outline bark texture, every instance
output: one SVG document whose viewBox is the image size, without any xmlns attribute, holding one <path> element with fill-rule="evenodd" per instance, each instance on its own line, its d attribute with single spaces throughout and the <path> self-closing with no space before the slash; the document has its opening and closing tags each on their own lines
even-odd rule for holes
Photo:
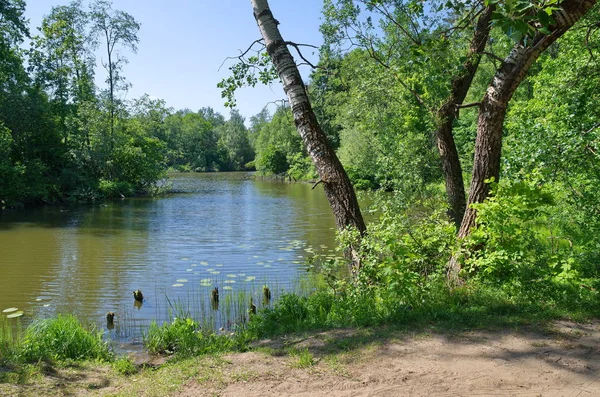
<svg viewBox="0 0 600 397">
<path fill-rule="evenodd" d="M 566 0 L 559 4 L 561 9 L 554 12 L 553 16 L 556 24 L 550 28 L 551 34 L 537 33 L 526 46 L 521 43 L 515 45 L 494 76 L 482 100 L 481 107 L 479 113 L 472 179 L 467 206 L 458 235 L 459 239 L 466 237 L 476 222 L 477 213 L 475 209 L 471 208 L 471 204 L 483 202 L 489 193 L 489 184 L 484 181 L 494 178 L 497 182 L 499 177 L 503 126 L 508 104 L 514 93 L 527 74 L 531 66 L 546 49 L 566 32 L 596 4 L 598 0 Z M 454 256 L 449 263 L 448 274 L 449 281 L 456 281 L 461 267 Z"/>
<path fill-rule="evenodd" d="M 466 197 L 461 165 L 453 134 L 453 124 L 458 115 L 458 106 L 463 103 L 477 70 L 489 36 L 491 15 L 495 7 L 491 6 L 484 9 L 478 20 L 467 56 L 467 60 L 464 62 L 462 72 L 452 79 L 452 86 L 450 95 L 437 113 L 438 125 L 436 132 L 437 145 L 442 164 L 449 207 L 449 215 L 459 229 L 466 207 Z"/>
<path fill-rule="evenodd" d="M 353 226 L 363 235 L 366 228 L 358 203 L 355 192 L 345 171 L 334 151 L 329 144 L 326 135 L 321 128 L 312 109 L 306 89 L 296 64 L 290 52 L 277 27 L 278 23 L 270 10 L 267 0 L 251 0 L 255 18 L 269 54 L 283 84 L 284 90 L 289 100 L 296 127 L 316 168 L 324 187 L 325 193 L 335 216 L 337 228 L 342 229 Z"/>
</svg>

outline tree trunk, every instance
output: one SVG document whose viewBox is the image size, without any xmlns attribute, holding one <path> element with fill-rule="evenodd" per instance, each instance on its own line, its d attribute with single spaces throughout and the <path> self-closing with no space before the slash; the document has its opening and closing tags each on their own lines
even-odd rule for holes
<svg viewBox="0 0 600 397">
<path fill-rule="evenodd" d="M 485 48 L 489 36 L 491 15 L 495 7 L 491 6 L 485 8 L 478 20 L 467 56 L 467 60 L 464 62 L 462 72 L 453 77 L 451 94 L 437 113 L 438 123 L 436 134 L 438 149 L 442 164 L 449 207 L 449 215 L 454 222 L 458 231 L 466 209 L 466 197 L 461 165 L 453 135 L 453 124 L 458 114 L 458 106 L 462 104 L 467 94 L 480 63 L 481 55 Z"/>
<path fill-rule="evenodd" d="M 362 236 L 366 229 L 354 190 L 342 165 L 328 142 L 327 137 L 321 128 L 312 109 L 304 84 L 296 64 L 290 52 L 277 27 L 278 23 L 269 8 L 268 0 L 251 0 L 255 18 L 269 54 L 283 84 L 283 88 L 289 100 L 297 130 L 302 138 L 308 153 L 312 159 L 323 184 L 325 193 L 335 216 L 337 228 L 341 230 L 350 227 L 356 228 Z"/>
<path fill-rule="evenodd" d="M 111 40 L 107 27 L 105 32 L 107 43 L 108 64 L 109 70 L 109 103 L 110 107 L 109 111 L 110 115 L 110 152 L 112 153 L 114 146 L 114 116 L 115 112 L 114 89 L 114 73 L 112 59 L 112 55 Z"/>
<path fill-rule="evenodd" d="M 483 202 L 489 193 L 489 183 L 485 183 L 492 178 L 497 181 L 499 177 L 501 153 L 503 124 L 508 104 L 514 93 L 527 74 L 531 66 L 544 51 L 561 36 L 596 4 L 597 0 L 566 0 L 559 4 L 561 8 L 552 14 L 556 24 L 550 27 L 551 34 L 536 33 L 527 46 L 520 43 L 515 45 L 493 78 L 484 96 L 479 113 L 472 178 L 467 208 L 461 224 L 458 236 L 460 240 L 467 236 L 476 222 L 477 213 L 475 209 L 471 208 L 471 204 Z M 448 274 L 449 280 L 457 280 L 461 265 L 453 257 L 449 264 Z"/>
</svg>

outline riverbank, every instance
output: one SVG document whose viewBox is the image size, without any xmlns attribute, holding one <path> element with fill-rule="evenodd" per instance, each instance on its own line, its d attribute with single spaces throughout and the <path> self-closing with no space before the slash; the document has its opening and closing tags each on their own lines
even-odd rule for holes
<svg viewBox="0 0 600 397">
<path fill-rule="evenodd" d="M 440 332 L 432 327 L 415 333 L 394 327 L 377 327 L 362 329 L 349 329 L 301 334 L 256 342 L 250 352 L 189 358 L 167 362 L 165 357 L 137 357 L 139 372 L 128 376 L 120 375 L 109 365 L 85 364 L 61 368 L 42 368 L 39 374 L 32 375 L 25 385 L 0 384 L 0 394 L 4 396 L 64 396 L 68 395 L 135 396 L 368 396 L 484 395 L 571 396 L 600 395 L 600 321 L 583 322 L 555 321 L 545 326 L 527 326 L 511 329 Z"/>
</svg>

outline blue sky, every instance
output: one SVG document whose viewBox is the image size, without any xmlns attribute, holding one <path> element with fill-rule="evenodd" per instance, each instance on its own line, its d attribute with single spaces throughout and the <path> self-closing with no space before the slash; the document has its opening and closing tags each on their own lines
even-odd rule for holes
<svg viewBox="0 0 600 397">
<path fill-rule="evenodd" d="M 113 8 L 128 12 L 142 25 L 138 35 L 140 40 L 137 54 L 123 52 L 129 60 L 129 64 L 125 66 L 124 75 L 132 85 L 126 97 L 130 99 L 139 97 L 145 93 L 166 100 L 167 105 L 177 109 L 188 108 L 195 111 L 202 107 L 210 106 L 228 117 L 230 111 L 223 106 L 224 102 L 216 85 L 223 78 L 229 75 L 227 63 L 218 71 L 225 58 L 237 55 L 256 39 L 260 37 L 249 0 L 113 0 Z M 285 40 L 318 45 L 323 42 L 318 30 L 321 16 L 322 0 L 270 0 L 270 5 L 274 15 L 279 21 L 282 34 Z M 239 90 L 236 96 L 239 111 L 248 119 L 259 111 L 269 102 L 285 98 L 280 84 L 274 84 L 270 87 L 263 86 Z M 68 4 L 66 0 L 27 0 L 26 18 L 30 20 L 31 34 L 37 34 L 42 18 L 50 12 L 52 6 Z M 97 71 L 97 83 L 102 84 L 106 75 L 101 66 Z M 305 56 L 311 55 L 314 50 L 307 49 Z M 309 71 L 305 66 L 302 75 L 307 76 Z M 310 59 L 316 60 L 316 54 Z"/>
</svg>

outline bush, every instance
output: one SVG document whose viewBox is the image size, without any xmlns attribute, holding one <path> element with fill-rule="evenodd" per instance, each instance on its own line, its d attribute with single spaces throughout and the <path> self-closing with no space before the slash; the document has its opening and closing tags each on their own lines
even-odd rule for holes
<svg viewBox="0 0 600 397">
<path fill-rule="evenodd" d="M 102 339 L 102 333 L 93 329 L 89 330 L 85 329 L 79 321 L 73 315 L 58 315 L 57 318 L 40 320 L 36 321 L 27 328 L 21 345 L 19 349 L 19 356 L 24 362 L 49 361 L 80 360 L 91 359 L 107 361 L 113 357 L 107 345 Z"/>
</svg>

